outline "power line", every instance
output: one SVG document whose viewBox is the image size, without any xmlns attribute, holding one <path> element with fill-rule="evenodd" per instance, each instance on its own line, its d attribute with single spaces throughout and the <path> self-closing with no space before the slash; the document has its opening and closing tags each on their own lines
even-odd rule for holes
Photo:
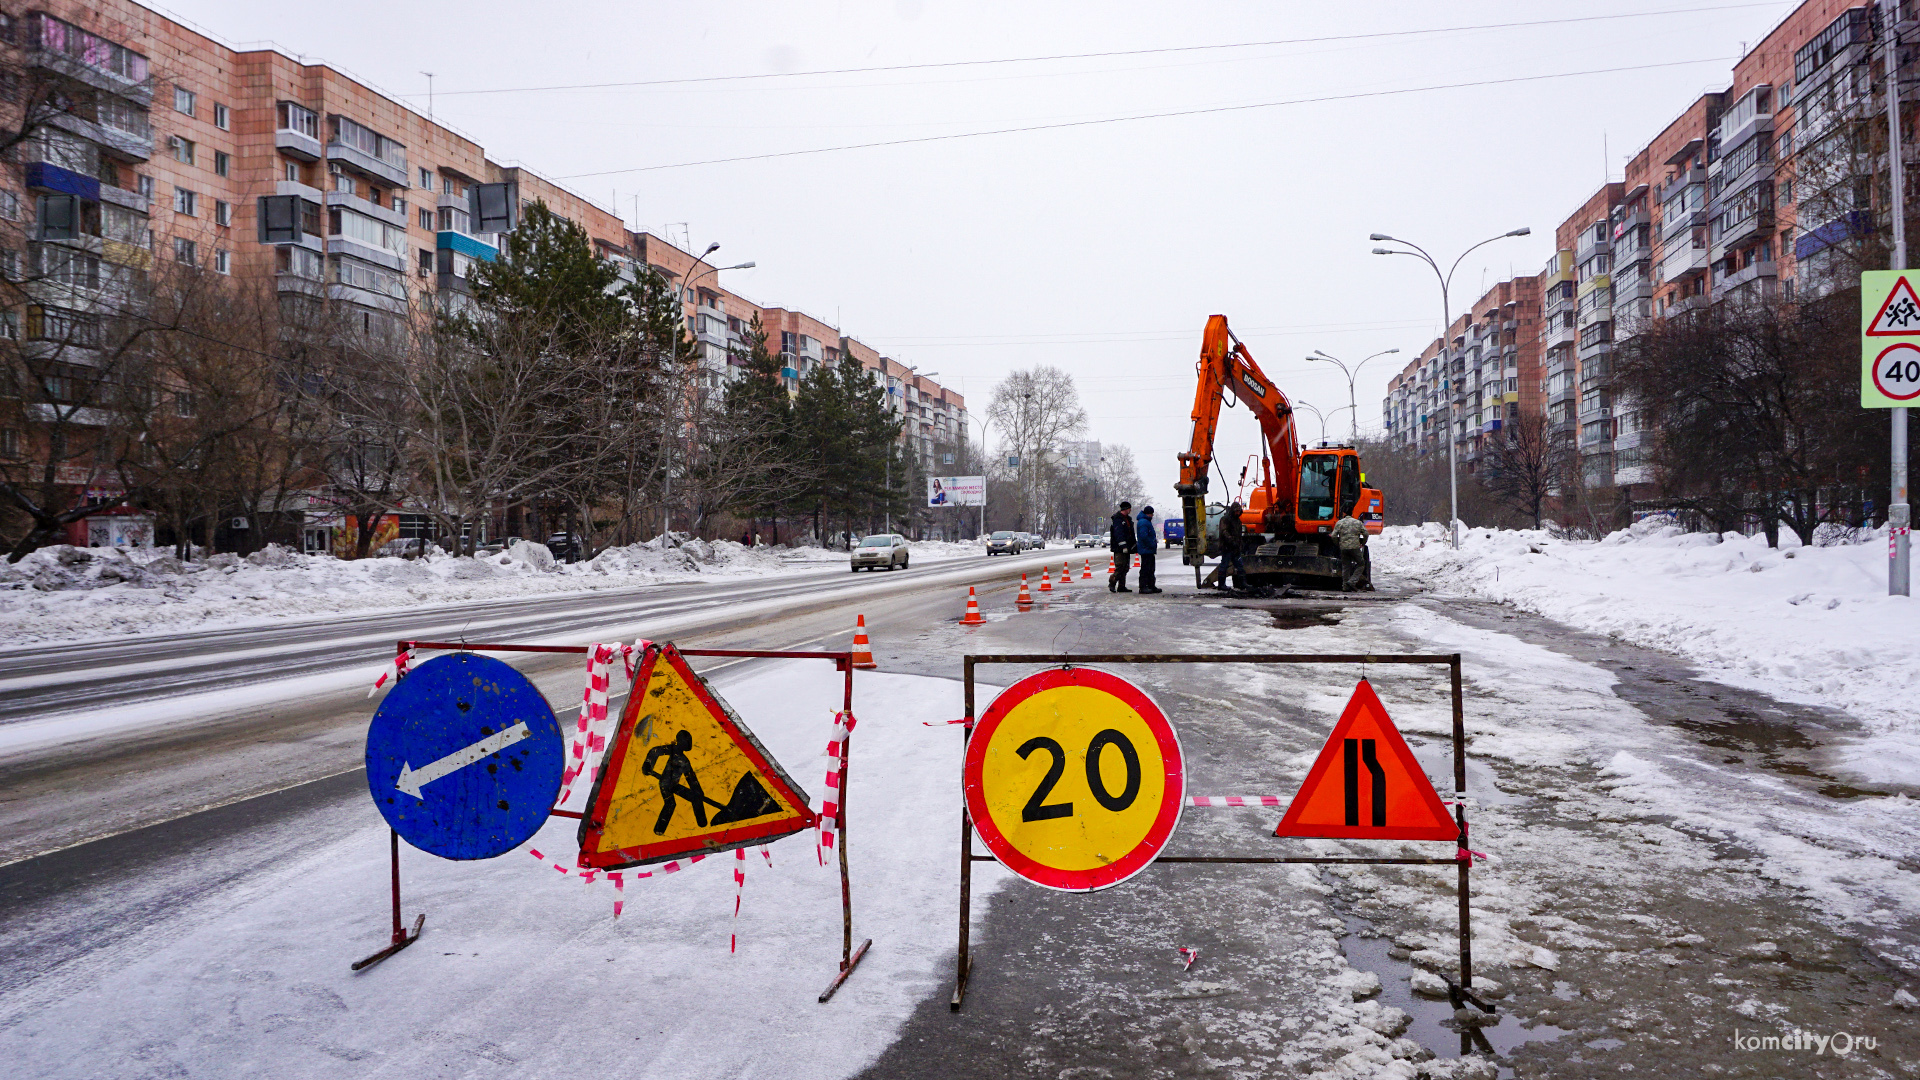
<svg viewBox="0 0 1920 1080">
<path fill-rule="evenodd" d="M 779 72 L 596 83 L 438 91 L 436 97 L 565 91 L 622 89 L 893 72 L 1143 56 L 1403 38 L 1495 30 L 1519 29 L 1784 6 L 1779 0 L 1772 2 L 1743 3 L 1704 7 L 1433 28 L 1243 42 L 986 59 Z M 413 98 L 427 95 L 414 94 L 401 97 Z"/>
<path fill-rule="evenodd" d="M 596 171 L 557 177 L 564 181 L 701 166 L 817 155 L 826 153 L 948 141 L 980 137 L 1079 128 L 1145 120 L 1177 118 L 1298 105 L 1398 96 L 1435 91 L 1519 84 L 1592 75 L 1610 74 L 1711 63 L 1727 63 L 1729 58 L 1711 58 L 1445 84 L 1389 90 L 1370 91 L 1225 106 L 1219 106 L 1052 123 L 969 132 L 925 136 L 789 151 L 763 153 L 687 162 Z"/>
</svg>

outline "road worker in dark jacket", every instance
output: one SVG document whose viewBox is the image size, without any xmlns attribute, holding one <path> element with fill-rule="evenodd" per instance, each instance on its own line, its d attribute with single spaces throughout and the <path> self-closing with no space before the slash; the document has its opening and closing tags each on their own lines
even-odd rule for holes
<svg viewBox="0 0 1920 1080">
<path fill-rule="evenodd" d="M 1153 507 L 1147 506 L 1140 510 L 1136 524 L 1136 541 L 1140 562 L 1139 592 L 1144 595 L 1163 592 L 1155 584 L 1155 560 L 1160 540 L 1155 527 Z"/>
<path fill-rule="evenodd" d="M 1136 545 L 1136 536 L 1130 501 L 1122 501 L 1117 511 L 1110 520 L 1110 549 L 1113 555 L 1115 569 L 1109 578 L 1109 592 L 1131 592 L 1126 583 Z"/>
<path fill-rule="evenodd" d="M 1220 562 L 1204 584 L 1215 585 L 1224 589 L 1230 576 L 1234 587 L 1243 591 L 1248 587 L 1245 567 L 1242 557 L 1245 541 L 1245 526 L 1242 518 L 1243 508 L 1237 499 L 1228 505 L 1219 520 L 1218 531 L 1220 546 Z"/>
</svg>

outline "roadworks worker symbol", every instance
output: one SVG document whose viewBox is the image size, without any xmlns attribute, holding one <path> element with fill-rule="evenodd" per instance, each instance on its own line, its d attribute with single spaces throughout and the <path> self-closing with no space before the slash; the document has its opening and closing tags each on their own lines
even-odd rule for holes
<svg viewBox="0 0 1920 1080">
<path fill-rule="evenodd" d="M 580 826 L 580 867 L 611 869 L 641 865 L 768 842 L 810 828 L 815 821 L 807 795 L 770 756 L 740 719 L 671 645 L 649 645 L 621 720 L 608 749 Z"/>
<path fill-rule="evenodd" d="M 1141 689 L 1110 673 L 1087 667 L 1044 671 L 1022 679 L 996 697 L 970 735 L 963 768 L 963 787 L 969 816 L 983 843 L 1002 864 L 1035 884 L 1067 891 L 1093 891 L 1121 883 L 1151 864 L 1176 829 L 1185 801 L 1183 759 L 1176 733 L 1160 708 Z"/>
<path fill-rule="evenodd" d="M 1275 832 L 1276 836 L 1457 841 L 1460 830 L 1368 682 L 1362 679 Z"/>
</svg>

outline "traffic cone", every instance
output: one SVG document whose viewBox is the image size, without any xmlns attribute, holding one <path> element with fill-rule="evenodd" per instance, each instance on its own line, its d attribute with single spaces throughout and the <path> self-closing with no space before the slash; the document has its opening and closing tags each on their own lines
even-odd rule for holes
<svg viewBox="0 0 1920 1080">
<path fill-rule="evenodd" d="M 1084 561 L 1082 579 L 1087 580 L 1092 579 L 1091 563 L 1089 558 Z"/>
<path fill-rule="evenodd" d="M 1111 555 L 1110 555 L 1108 572 L 1111 579 L 1117 572 L 1115 558 Z"/>
<path fill-rule="evenodd" d="M 1132 556 L 1132 569 L 1139 569 L 1140 565 L 1140 557 L 1137 553 Z"/>
<path fill-rule="evenodd" d="M 1030 607 L 1033 603 L 1028 587 L 1026 575 L 1022 572 L 1020 588 L 1016 600 L 1017 605 L 1023 608 Z"/>
<path fill-rule="evenodd" d="M 1043 568 L 1043 576 L 1042 581 L 1038 588 L 1038 591 L 1047 592 L 1054 591 L 1051 582 L 1049 570 Z"/>
<path fill-rule="evenodd" d="M 966 612 L 959 621 L 959 625 L 970 626 L 984 625 L 984 620 L 978 607 L 977 598 L 974 587 L 970 586 Z"/>
<path fill-rule="evenodd" d="M 857 616 L 856 630 L 851 650 L 852 654 L 852 667 L 859 669 L 871 669 L 876 668 L 866 630 L 863 614 Z"/>
<path fill-rule="evenodd" d="M 1061 586 L 1063 589 L 1072 578 L 1070 562 L 1063 561 L 1063 569 L 1061 581 Z"/>
</svg>

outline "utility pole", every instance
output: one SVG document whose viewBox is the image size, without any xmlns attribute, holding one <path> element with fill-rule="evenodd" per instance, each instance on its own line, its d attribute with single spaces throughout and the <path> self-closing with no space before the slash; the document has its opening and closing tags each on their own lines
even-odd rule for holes
<svg viewBox="0 0 1920 1080">
<path fill-rule="evenodd" d="M 1897 271 L 1908 269 L 1905 230 L 1905 209 L 1903 155 L 1899 87 L 1899 42 L 1895 24 L 1898 17 L 1898 3 L 1886 0 L 1882 6 L 1886 43 L 1886 90 L 1889 133 L 1890 186 L 1893 248 L 1890 269 Z M 1910 596 L 1910 506 L 1908 500 L 1908 469 L 1907 408 L 1897 407 L 1890 409 L 1891 492 L 1888 519 L 1890 538 L 1889 595 Z"/>
</svg>

